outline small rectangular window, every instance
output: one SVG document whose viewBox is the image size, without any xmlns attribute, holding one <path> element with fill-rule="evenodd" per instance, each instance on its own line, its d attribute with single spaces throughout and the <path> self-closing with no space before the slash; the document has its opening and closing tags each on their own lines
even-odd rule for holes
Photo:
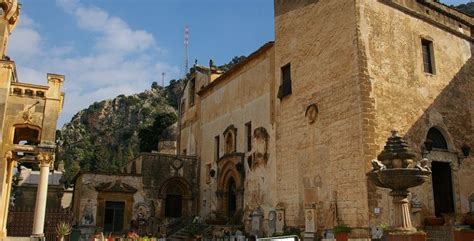
<svg viewBox="0 0 474 241">
<path fill-rule="evenodd" d="M 422 46 L 423 64 L 424 72 L 426 73 L 435 74 L 434 64 L 434 60 L 433 45 L 432 41 L 426 40 L 427 39 L 423 39 L 421 40 Z"/>
<path fill-rule="evenodd" d="M 220 155 L 220 150 L 219 152 L 220 144 L 220 138 L 221 137 L 217 136 L 215 138 L 215 160 L 217 161 L 219 159 Z"/>
<path fill-rule="evenodd" d="M 125 202 L 112 202 L 106 201 L 105 205 L 104 216 L 104 232 L 110 233 L 113 232 L 121 232 L 123 231 L 124 221 L 124 216 Z"/>
<path fill-rule="evenodd" d="M 289 63 L 282 67 L 281 68 L 281 84 L 279 88 L 278 94 L 278 98 L 282 99 L 284 97 L 291 94 L 292 93 L 291 74 L 291 67 L 290 63 Z"/>
<path fill-rule="evenodd" d="M 249 122 L 245 124 L 246 130 L 247 146 L 247 150 L 249 153 L 252 149 L 252 127 L 251 122 Z"/>
</svg>

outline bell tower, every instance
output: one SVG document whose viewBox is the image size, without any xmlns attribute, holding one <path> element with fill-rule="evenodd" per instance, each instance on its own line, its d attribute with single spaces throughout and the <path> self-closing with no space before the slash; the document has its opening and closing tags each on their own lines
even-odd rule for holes
<svg viewBox="0 0 474 241">
<path fill-rule="evenodd" d="M 7 44 L 9 36 L 16 26 L 18 22 L 20 11 L 20 5 L 17 0 L 0 0 L 0 58 L 3 59 L 6 54 Z"/>
</svg>

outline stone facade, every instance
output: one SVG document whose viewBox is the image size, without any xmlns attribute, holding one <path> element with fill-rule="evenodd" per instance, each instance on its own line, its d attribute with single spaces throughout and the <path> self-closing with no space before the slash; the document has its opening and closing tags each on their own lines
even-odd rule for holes
<svg viewBox="0 0 474 241">
<path fill-rule="evenodd" d="M 194 158 L 154 153 L 143 153 L 123 167 L 123 174 L 114 174 L 94 172 L 80 172 L 75 179 L 75 184 L 73 206 L 74 223 L 83 231 L 84 236 L 92 235 L 97 228 L 107 233 L 121 234 L 130 230 L 136 231 L 143 235 L 149 233 L 158 236 L 169 223 L 167 219 L 178 217 L 190 217 L 196 214 L 197 172 L 197 162 Z M 116 229 L 106 225 L 111 222 L 106 213 L 112 203 L 122 203 L 123 216 L 118 223 L 123 225 Z M 174 206 L 176 213 L 170 213 L 170 198 L 180 203 Z"/>
<path fill-rule="evenodd" d="M 6 236 L 6 226 L 9 208 L 13 170 L 17 162 L 39 163 L 43 168 L 43 172 L 54 163 L 54 155 L 56 123 L 63 106 L 64 94 L 61 89 L 65 76 L 55 74 L 47 74 L 47 86 L 21 83 L 17 73 L 15 63 L 10 57 L 6 56 L 6 50 L 9 36 L 17 24 L 20 12 L 20 6 L 17 0 L 1 0 L 0 4 L 2 8 L 0 12 L 0 137 L 0 151 L 2 159 L 0 163 L 0 241 Z M 35 221 L 37 234 L 41 236 L 44 219 L 44 211 L 46 204 L 47 175 L 42 175 L 43 184 L 41 188 L 44 192 L 36 198 L 37 204 L 37 211 Z"/>
<path fill-rule="evenodd" d="M 379 154 L 392 129 L 397 129 L 420 156 L 425 154 L 436 165 L 448 163 L 447 173 L 451 176 L 454 213 L 459 214 L 469 212 L 469 197 L 472 193 L 474 159 L 462 153 L 463 147 L 474 147 L 473 44 L 473 18 L 434 1 L 371 0 L 297 1 L 275 0 L 275 43 L 268 43 L 232 69 L 216 78 L 209 76 L 213 69 L 195 66 L 184 91 L 184 100 L 194 99 L 192 108 L 183 101 L 179 152 L 198 156 L 200 160 L 200 184 L 199 213 L 208 219 L 226 218 L 231 221 L 236 218 L 245 224 L 247 231 L 251 231 L 252 213 L 263 213 L 263 221 L 259 229 L 267 232 L 272 229 L 270 212 L 276 211 L 282 215 L 286 229 L 293 227 L 321 233 L 337 224 L 353 226 L 352 238 L 367 238 L 374 227 L 389 224 L 393 208 L 386 190 L 377 188 L 367 180 L 366 174 L 371 168 L 370 162 Z M 415 224 L 422 227 L 424 218 L 437 214 L 435 192 L 438 187 L 430 181 L 412 191 L 412 205 Z M 447 143 L 447 149 L 427 149 L 426 142 L 430 130 L 438 130 Z M 442 178 L 434 174 L 433 179 Z"/>
</svg>

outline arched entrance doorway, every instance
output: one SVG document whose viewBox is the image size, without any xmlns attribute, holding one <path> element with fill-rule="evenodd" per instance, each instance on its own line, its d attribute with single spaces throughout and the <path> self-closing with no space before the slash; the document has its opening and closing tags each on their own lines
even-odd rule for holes
<svg viewBox="0 0 474 241">
<path fill-rule="evenodd" d="M 217 208 L 217 212 L 224 217 L 228 219 L 232 219 L 237 216 L 243 209 L 243 195 L 244 191 L 243 186 L 243 182 L 244 176 L 241 171 L 239 171 L 237 167 L 243 162 L 243 157 L 239 154 L 235 153 L 226 156 L 218 162 L 218 175 L 217 198 L 218 203 Z"/>
<path fill-rule="evenodd" d="M 455 208 L 453 193 L 452 173 L 451 164 L 446 161 L 432 161 L 431 165 L 432 175 L 432 183 L 435 213 L 436 217 L 441 217 L 445 213 L 454 213 L 455 211 L 454 206 Z M 428 132 L 427 137 L 427 142 L 431 147 L 432 151 L 448 152 L 448 145 L 446 140 L 444 136 L 441 131 L 435 128 L 431 128 Z"/>
<path fill-rule="evenodd" d="M 187 181 L 180 177 L 173 177 L 164 182 L 160 189 L 160 197 L 162 205 L 161 210 L 160 216 L 170 218 L 184 217 L 191 216 L 191 205 L 192 196 L 191 187 Z"/>
</svg>

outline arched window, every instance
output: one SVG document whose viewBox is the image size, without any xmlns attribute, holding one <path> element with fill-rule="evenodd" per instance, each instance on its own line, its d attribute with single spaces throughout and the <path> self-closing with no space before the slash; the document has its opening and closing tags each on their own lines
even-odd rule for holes
<svg viewBox="0 0 474 241">
<path fill-rule="evenodd" d="M 232 153 L 236 152 L 236 137 L 237 129 L 232 125 L 231 124 L 224 132 L 224 136 L 225 146 L 224 151 L 225 149 L 225 154 Z"/>
<path fill-rule="evenodd" d="M 431 128 L 428 132 L 427 137 L 426 139 L 432 143 L 432 148 L 443 149 L 447 150 L 448 148 L 447 142 L 445 138 L 441 132 L 437 129 L 435 128 Z"/>
<path fill-rule="evenodd" d="M 234 148 L 234 136 L 232 132 L 228 132 L 225 138 L 225 150 L 226 154 L 229 153 L 231 153 L 235 151 Z"/>
</svg>

